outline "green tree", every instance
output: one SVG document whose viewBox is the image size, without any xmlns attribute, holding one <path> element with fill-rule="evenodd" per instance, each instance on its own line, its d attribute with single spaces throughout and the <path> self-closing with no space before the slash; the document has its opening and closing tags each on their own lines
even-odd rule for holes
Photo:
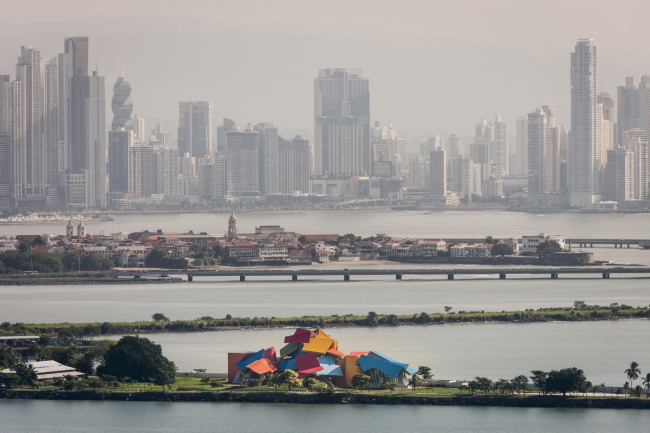
<svg viewBox="0 0 650 433">
<path fill-rule="evenodd" d="M 29 385 L 33 386 L 35 384 L 38 377 L 36 372 L 32 364 L 24 365 L 26 364 L 20 364 L 15 367 L 15 371 L 17 375 L 20 379 L 20 383 Z"/>
<path fill-rule="evenodd" d="M 538 255 L 541 256 L 551 254 L 557 252 L 564 251 L 561 247 L 558 242 L 550 240 L 551 241 L 546 241 L 539 244 L 537 250 Z"/>
<path fill-rule="evenodd" d="M 561 392 L 565 397 L 567 392 L 575 392 L 579 391 L 585 387 L 586 379 L 583 370 L 574 367 L 558 370 L 553 370 L 550 372 L 546 381 L 546 390 L 550 392 Z"/>
<path fill-rule="evenodd" d="M 302 386 L 302 382 L 299 378 L 299 377 L 298 373 L 292 370 L 286 370 L 282 373 L 284 374 L 286 373 L 284 380 L 284 383 L 286 387 L 290 390 L 296 387 Z"/>
<path fill-rule="evenodd" d="M 68 347 L 62 348 L 58 348 L 53 350 L 51 355 L 53 360 L 60 363 L 71 367 L 75 367 L 75 357 L 77 346 L 73 345 Z"/>
<path fill-rule="evenodd" d="M 39 342 L 38 344 L 42 346 L 47 346 L 52 344 L 52 340 L 50 336 L 45 335 L 41 335 L 39 338 Z"/>
<path fill-rule="evenodd" d="M 634 389 L 633 391 L 635 396 L 638 398 L 640 398 L 643 394 L 643 388 L 641 385 L 637 385 Z"/>
<path fill-rule="evenodd" d="M 419 366 L 416 374 L 421 376 L 424 379 L 430 379 L 434 376 L 431 372 L 431 368 L 426 366 Z"/>
<path fill-rule="evenodd" d="M 548 377 L 548 373 L 540 370 L 532 370 L 530 378 L 538 389 L 538 394 L 541 394 L 543 391 L 546 395 L 546 381 Z"/>
<path fill-rule="evenodd" d="M 504 243 L 497 243 L 492 247 L 491 254 L 493 256 L 506 256 L 513 255 L 514 253 L 513 247 L 509 245 Z"/>
<path fill-rule="evenodd" d="M 388 383 L 384 383 L 383 387 L 386 389 L 387 389 L 392 392 L 394 392 L 398 385 L 396 382 L 386 382 Z"/>
<path fill-rule="evenodd" d="M 94 372 L 94 367 L 95 357 L 91 351 L 87 351 L 82 358 L 76 361 L 75 365 L 75 369 L 79 371 L 88 375 L 92 375 Z"/>
<path fill-rule="evenodd" d="M 156 313 L 152 315 L 152 320 L 156 322 L 167 321 L 169 321 L 169 318 L 162 313 Z"/>
<path fill-rule="evenodd" d="M 623 388 L 624 392 L 624 396 L 625 398 L 627 397 L 627 393 L 630 389 L 630 384 L 629 382 L 625 382 Z"/>
<path fill-rule="evenodd" d="M 2 346 L 0 349 L 0 370 L 11 367 L 17 364 L 19 360 L 19 357 L 11 347 Z"/>
<path fill-rule="evenodd" d="M 615 393 L 617 397 L 618 398 L 622 392 L 623 392 L 621 387 L 617 387 L 615 391 Z"/>
<path fill-rule="evenodd" d="M 489 378 L 485 377 L 477 377 L 476 376 L 475 381 L 478 386 L 477 389 L 481 389 L 485 394 L 488 394 L 491 388 L 492 382 Z"/>
<path fill-rule="evenodd" d="M 31 248 L 30 247 L 29 243 L 28 243 L 24 241 L 20 241 L 17 247 L 17 250 L 24 253 L 29 252 Z"/>
<path fill-rule="evenodd" d="M 141 338 L 137 336 L 127 336 L 122 338 L 107 350 L 103 357 L 103 364 L 97 368 L 97 375 L 109 374 L 121 379 L 127 376 L 134 380 L 142 382 L 150 382 L 163 387 L 175 383 L 176 365 L 163 355 L 161 346 L 153 343 L 147 338 Z"/>
<path fill-rule="evenodd" d="M 299 242 L 303 245 L 309 242 L 306 236 L 304 235 L 300 235 L 298 239 L 298 243 Z"/>
<path fill-rule="evenodd" d="M 418 375 L 417 373 L 415 374 L 413 374 L 408 382 L 408 385 L 412 387 L 413 392 L 415 392 L 416 388 L 420 385 L 421 381 L 421 379 Z"/>
<path fill-rule="evenodd" d="M 637 362 L 632 362 L 629 368 L 625 370 L 625 373 L 627 377 L 630 381 L 630 386 L 632 389 L 633 385 L 633 381 L 638 379 L 641 373 L 641 371 Z"/>
<path fill-rule="evenodd" d="M 469 382 L 468 386 L 472 395 L 476 392 L 476 390 L 480 389 L 479 384 L 476 380 L 473 380 Z"/>
<path fill-rule="evenodd" d="M 491 236 L 486 236 L 484 243 L 487 244 L 494 244 L 498 242 L 498 240 L 496 240 Z"/>
<path fill-rule="evenodd" d="M 523 392 L 524 396 L 526 392 L 529 388 L 528 382 L 528 378 L 524 375 L 520 375 L 510 380 L 511 381 L 512 387 L 516 392 Z"/>
<path fill-rule="evenodd" d="M 311 377 L 304 377 L 302 381 L 302 386 L 307 390 L 312 392 L 313 388 L 318 382 L 315 378 Z"/>
<path fill-rule="evenodd" d="M 354 375 L 351 379 L 351 383 L 354 388 L 358 390 L 360 390 L 367 387 L 371 380 L 370 376 L 363 374 L 359 373 Z"/>
<path fill-rule="evenodd" d="M 645 377 L 642 378 L 642 383 L 644 387 L 646 390 L 646 395 L 649 399 L 650 397 L 650 373 L 647 373 Z"/>
</svg>

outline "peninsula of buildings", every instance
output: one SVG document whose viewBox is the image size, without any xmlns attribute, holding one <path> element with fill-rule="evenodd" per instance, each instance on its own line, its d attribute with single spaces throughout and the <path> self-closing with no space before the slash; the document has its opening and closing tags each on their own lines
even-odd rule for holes
<svg viewBox="0 0 650 433">
<path fill-rule="evenodd" d="M 239 232 L 236 215 L 232 212 L 226 230 L 221 234 L 198 232 L 175 233 L 161 231 L 118 232 L 107 235 L 86 233 L 84 222 L 68 222 L 65 235 L 19 235 L 14 238 L 0 239 L 0 260 L 12 251 L 61 254 L 101 255 L 111 260 L 116 268 L 172 268 L 177 269 L 228 266 L 281 266 L 379 261 L 434 263 L 585 265 L 594 263 L 593 254 L 581 251 L 572 251 L 564 236 L 543 234 L 501 239 L 488 236 L 480 242 L 463 243 L 436 238 L 417 237 L 411 238 L 396 238 L 382 234 L 362 238 L 353 234 L 326 233 L 322 234 L 304 234 L 286 230 L 278 225 L 261 225 L 252 232 Z"/>
</svg>

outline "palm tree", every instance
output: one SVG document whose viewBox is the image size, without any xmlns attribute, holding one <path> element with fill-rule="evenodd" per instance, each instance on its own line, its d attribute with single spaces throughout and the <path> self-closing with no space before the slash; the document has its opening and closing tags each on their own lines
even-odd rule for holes
<svg viewBox="0 0 650 433">
<path fill-rule="evenodd" d="M 417 374 L 413 374 L 411 377 L 411 378 L 408 383 L 408 385 L 412 386 L 413 392 L 415 392 L 415 390 L 419 384 L 420 382 L 420 378 Z"/>
<path fill-rule="evenodd" d="M 626 399 L 627 392 L 630 388 L 630 384 L 629 382 L 625 382 L 623 387 L 624 391 L 624 396 Z"/>
<path fill-rule="evenodd" d="M 638 379 L 641 372 L 639 368 L 639 364 L 637 362 L 633 362 L 630 364 L 630 368 L 625 370 L 625 373 L 630 381 L 630 387 L 633 387 L 633 380 L 634 380 Z"/>
<path fill-rule="evenodd" d="M 647 398 L 650 398 L 650 373 L 647 373 L 645 377 L 642 378 L 642 382 L 644 387 L 645 387 L 647 392 L 646 393 Z"/>
<path fill-rule="evenodd" d="M 34 385 L 38 377 L 36 372 L 32 364 L 27 365 L 21 364 L 15 367 L 15 371 L 20 379 L 22 384 Z"/>
<path fill-rule="evenodd" d="M 618 398 L 622 392 L 622 388 L 621 387 L 617 387 L 615 391 L 615 393 L 617 397 Z"/>
</svg>

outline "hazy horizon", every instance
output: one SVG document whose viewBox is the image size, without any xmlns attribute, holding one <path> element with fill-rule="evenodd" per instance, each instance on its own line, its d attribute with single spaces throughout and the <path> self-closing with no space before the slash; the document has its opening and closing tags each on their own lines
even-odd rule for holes
<svg viewBox="0 0 650 433">
<path fill-rule="evenodd" d="M 30 2 L 30 15 L 23 14 L 24 5 L 6 4 L 0 20 L 0 73 L 15 76 L 15 63 L 23 44 L 40 49 L 42 58 L 52 58 L 62 51 L 64 36 L 90 36 L 90 64 L 106 77 L 107 106 L 111 105 L 112 87 L 124 64 L 133 89 L 134 113 L 146 119 L 148 130 L 161 120 L 175 138 L 179 100 L 213 100 L 215 125 L 225 116 L 242 123 L 273 122 L 283 134 L 301 133 L 313 139 L 313 81 L 319 69 L 331 67 L 360 68 L 370 81 L 371 121 L 391 122 L 403 137 L 419 141 L 434 133 L 472 136 L 475 122 L 501 114 L 514 134 L 516 118 L 546 104 L 556 109 L 557 122 L 569 125 L 569 55 L 579 38 L 594 38 L 598 49 L 598 92 L 606 91 L 616 97 L 616 86 L 624 84 L 626 76 L 639 77 L 650 72 L 650 50 L 641 35 L 650 6 L 644 1 L 625 1 L 609 8 L 581 0 L 566 4 L 554 0 L 543 4 L 498 0 L 488 3 L 463 1 L 452 4 L 432 4 L 423 1 L 391 2 L 279 2 L 244 1 L 207 4 L 200 2 L 142 1 L 135 4 L 123 0 L 87 3 L 67 0 L 55 2 Z M 106 121 L 110 124 L 113 115 L 108 108 Z"/>
</svg>

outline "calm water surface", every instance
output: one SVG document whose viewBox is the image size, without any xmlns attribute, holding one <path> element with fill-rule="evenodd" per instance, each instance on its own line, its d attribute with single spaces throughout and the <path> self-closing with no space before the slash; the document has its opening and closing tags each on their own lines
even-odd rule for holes
<svg viewBox="0 0 650 433">
<path fill-rule="evenodd" d="M 576 213 L 534 214 L 498 211 L 453 211 L 432 213 L 409 211 L 360 211 L 356 212 L 261 212 L 237 213 L 239 232 L 253 232 L 256 226 L 278 224 L 287 230 L 305 233 L 353 233 L 364 236 L 385 233 L 395 236 L 451 237 L 516 236 L 544 232 L 564 235 L 568 237 L 633 238 L 650 238 L 650 214 L 580 214 Z M 109 233 L 119 231 L 131 232 L 146 229 L 153 231 L 159 229 L 171 232 L 193 230 L 197 232 L 222 233 L 226 232 L 229 213 L 211 214 L 114 214 L 114 222 L 85 222 L 86 233 Z M 0 235 L 65 233 L 65 223 L 56 224 L 0 225 Z"/>
<path fill-rule="evenodd" d="M 222 403 L 185 403 L 58 401 L 10 401 L 0 401 L 0 431 L 16 433 L 100 432 L 105 433 L 132 432 L 192 432 L 257 433 L 330 432 L 334 429 L 346 432 L 449 432 L 544 432 L 567 431 L 575 433 L 595 433 L 617 431 L 646 431 L 650 418 L 650 411 L 575 409 L 432 407 L 405 406 L 401 407 L 260 404 Z"/>
</svg>

